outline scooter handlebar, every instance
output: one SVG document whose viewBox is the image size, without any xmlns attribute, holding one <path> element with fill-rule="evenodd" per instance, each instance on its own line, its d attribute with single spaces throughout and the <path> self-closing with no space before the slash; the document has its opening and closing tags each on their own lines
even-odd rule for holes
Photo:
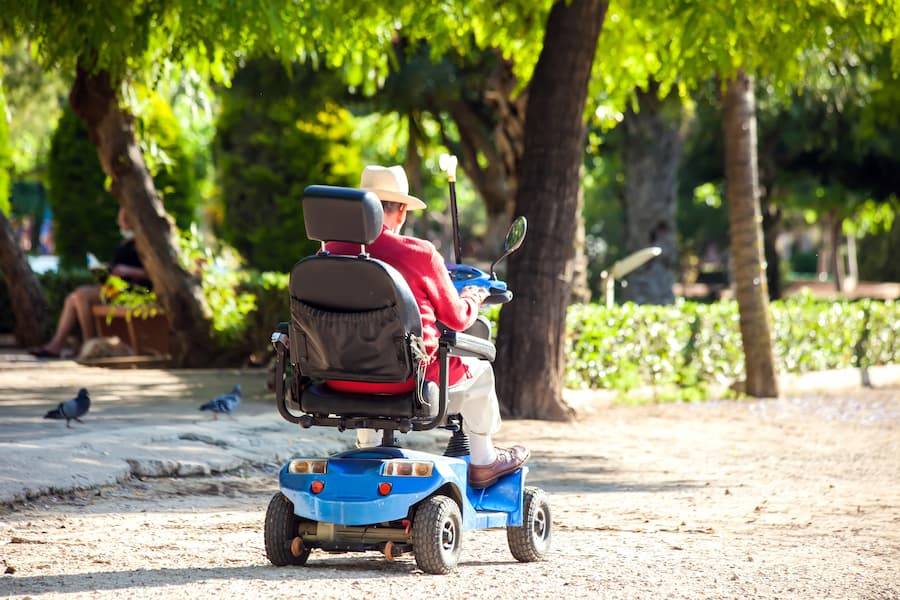
<svg viewBox="0 0 900 600">
<path fill-rule="evenodd" d="M 509 290 L 499 290 L 491 289 L 491 293 L 484 302 L 484 305 L 496 305 L 508 303 L 513 300 L 513 293 Z"/>
</svg>

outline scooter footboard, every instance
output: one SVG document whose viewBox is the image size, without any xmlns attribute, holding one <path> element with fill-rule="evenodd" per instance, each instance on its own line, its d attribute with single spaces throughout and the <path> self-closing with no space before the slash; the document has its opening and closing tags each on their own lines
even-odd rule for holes
<svg viewBox="0 0 900 600">
<path fill-rule="evenodd" d="M 481 489 L 468 488 L 467 499 L 473 509 L 472 520 L 464 519 L 466 529 L 477 529 L 493 527 L 514 526 L 521 526 L 523 521 L 522 511 L 524 488 L 528 467 L 522 468 L 501 478 L 492 487 Z M 481 519 L 477 519 L 481 515 L 486 516 L 486 513 L 503 513 L 504 519 Z"/>
</svg>

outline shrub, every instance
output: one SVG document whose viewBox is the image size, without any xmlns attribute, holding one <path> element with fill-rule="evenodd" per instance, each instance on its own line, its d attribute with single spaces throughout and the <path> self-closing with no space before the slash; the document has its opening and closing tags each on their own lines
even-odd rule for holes
<svg viewBox="0 0 900 600">
<path fill-rule="evenodd" d="M 85 266 L 85 253 L 92 252 L 101 260 L 108 260 L 120 239 L 116 219 L 119 204 L 105 188 L 106 178 L 84 123 L 66 106 L 52 138 L 48 165 L 50 189 L 49 198 L 54 215 L 56 248 L 64 268 Z M 148 166 L 166 209 L 173 217 L 180 228 L 187 228 L 193 219 L 199 196 L 193 162 L 182 139 L 179 125 L 169 105 L 156 94 L 150 96 L 142 113 L 138 128 Z"/>
<path fill-rule="evenodd" d="M 675 386 L 687 391 L 683 397 L 700 397 L 707 386 L 714 384 L 726 385 L 743 377 L 744 367 L 736 302 L 698 303 L 683 301 L 671 306 L 640 306 L 630 303 L 609 308 L 597 304 L 573 305 L 567 315 L 567 361 L 566 384 L 570 387 L 627 390 L 646 385 Z M 798 373 L 828 369 L 900 363 L 900 303 L 867 300 L 838 302 L 818 301 L 806 295 L 772 303 L 775 341 L 774 349 L 779 372 Z M 252 275 L 245 280 L 242 288 L 256 297 L 256 310 L 249 313 L 245 340 L 249 348 L 266 349 L 269 335 L 279 320 L 289 320 L 290 313 L 287 274 L 264 273 Z M 497 328 L 499 309 L 493 306 L 486 314 Z"/>
<path fill-rule="evenodd" d="M 566 383 L 568 387 L 626 390 L 645 385 L 678 386 L 684 398 L 701 397 L 707 385 L 729 383 L 744 376 L 737 306 L 733 301 L 708 304 L 680 302 L 672 306 L 642 306 L 627 304 L 608 308 L 594 304 L 571 306 L 567 319 L 567 364 Z M 900 363 L 900 303 L 868 300 L 837 302 L 818 301 L 807 295 L 773 303 L 774 349 L 779 372 L 788 373 Z M 219 251 L 220 258 L 209 260 L 209 248 L 196 231 L 184 237 L 183 257 L 201 270 L 204 293 L 214 313 L 214 330 L 222 351 L 219 357 L 210 357 L 210 364 L 234 364 L 244 361 L 252 352 L 261 357 L 270 350 L 269 337 L 279 321 L 290 320 L 288 274 L 238 270 L 229 250 Z M 55 318 L 67 293 L 79 285 L 94 281 L 86 271 L 58 274 L 50 273 L 39 276 Z M 0 330 L 10 331 L 12 325 L 4 285 L 0 278 Z M 496 326 L 499 310 L 494 307 L 486 313 Z"/>
<path fill-rule="evenodd" d="M 567 384 L 573 387 L 627 390 L 642 385 L 677 385 L 685 388 L 702 387 L 715 382 L 727 383 L 743 377 L 743 364 L 737 306 L 733 301 L 708 304 L 681 302 L 673 306 L 662 307 L 627 304 L 609 309 L 596 305 L 573 306 L 568 313 L 568 359 Z M 865 300 L 854 302 L 819 302 L 807 295 L 772 303 L 774 330 L 774 349 L 778 370 L 783 373 L 797 373 L 836 368 L 857 367 L 900 362 L 900 303 Z"/>
<path fill-rule="evenodd" d="M 319 245 L 306 239 L 300 200 L 304 188 L 309 184 L 356 185 L 361 169 L 361 159 L 356 145 L 352 143 L 353 116 L 330 99 L 341 91 L 340 79 L 324 70 L 319 71 L 300 65 L 291 65 L 287 73 L 283 64 L 270 59 L 252 60 L 236 74 L 231 88 L 222 92 L 222 108 L 215 139 L 215 157 L 224 214 L 221 230 L 223 238 L 237 249 L 254 269 L 285 271 L 300 258 L 315 251 Z"/>
<path fill-rule="evenodd" d="M 108 260 L 120 239 L 116 222 L 118 203 L 105 189 L 105 178 L 94 146 L 88 137 L 87 128 L 79 117 L 68 107 L 63 112 L 52 138 L 48 163 L 49 181 L 49 199 L 55 222 L 54 234 L 56 247 L 63 268 L 84 267 L 86 252 L 92 252 L 101 260 Z"/>
<path fill-rule="evenodd" d="M 138 135 L 156 188 L 168 213 L 173 217 L 179 229 L 186 230 L 196 219 L 196 210 L 200 199 L 199 184 L 196 172 L 196 167 L 180 125 L 169 103 L 156 92 L 147 92 L 148 96 L 138 124 Z"/>
</svg>

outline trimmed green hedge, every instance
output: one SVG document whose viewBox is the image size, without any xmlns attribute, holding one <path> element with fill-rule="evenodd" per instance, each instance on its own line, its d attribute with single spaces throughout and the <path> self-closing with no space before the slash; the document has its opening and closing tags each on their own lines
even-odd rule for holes
<svg viewBox="0 0 900 600">
<path fill-rule="evenodd" d="M 648 385 L 676 386 L 686 391 L 684 397 L 701 396 L 707 385 L 728 384 L 743 377 L 743 359 L 740 340 L 737 305 L 733 301 L 708 304 L 680 302 L 672 306 L 619 305 L 609 309 L 596 304 L 576 305 L 569 309 L 567 328 L 568 361 L 566 380 L 568 387 L 625 390 Z M 772 303 L 776 359 L 780 373 L 798 373 L 828 369 L 900 363 L 900 302 L 871 301 L 837 302 L 817 301 L 807 295 Z M 246 272 L 238 273 L 238 293 L 252 296 L 252 308 L 239 310 L 227 302 L 218 304 L 216 310 L 234 312 L 226 321 L 231 323 L 223 356 L 210 362 L 243 362 L 251 352 L 263 357 L 268 350 L 270 334 L 278 322 L 289 319 L 288 278 L 286 274 Z M 87 273 L 40 276 L 53 311 L 57 315 L 66 294 L 80 284 L 92 282 Z M 12 329 L 5 291 L 0 280 L 0 314 L 8 318 L 0 319 L 0 329 Z M 496 322 L 499 311 L 494 309 L 487 314 Z"/>
<path fill-rule="evenodd" d="M 626 304 L 608 309 L 595 304 L 572 306 L 568 316 L 568 352 L 567 385 L 580 388 L 602 388 L 626 390 L 643 385 L 675 385 L 688 388 L 717 383 L 726 384 L 744 376 L 737 306 L 733 301 L 708 304 L 682 302 L 672 306 L 641 306 Z M 780 373 L 797 373 L 838 368 L 868 366 L 900 362 L 900 303 L 864 300 L 853 302 L 825 302 L 802 296 L 772 303 L 776 360 Z"/>
</svg>

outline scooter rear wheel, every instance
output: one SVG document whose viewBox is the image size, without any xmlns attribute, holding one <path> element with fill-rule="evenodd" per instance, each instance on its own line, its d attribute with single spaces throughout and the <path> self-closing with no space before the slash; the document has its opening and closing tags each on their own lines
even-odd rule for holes
<svg viewBox="0 0 900 600">
<path fill-rule="evenodd" d="M 413 550 L 418 567 L 428 574 L 447 574 L 457 566 L 461 551 L 462 531 L 462 519 L 459 507 L 453 499 L 440 495 L 429 497 L 419 505 L 413 521 L 412 532 Z"/>
<path fill-rule="evenodd" d="M 291 565 L 300 566 L 306 563 L 310 553 L 310 549 L 301 545 L 300 554 L 295 556 L 292 552 L 291 547 L 293 541 L 298 535 L 300 519 L 295 515 L 292 502 L 279 491 L 271 500 L 268 506 L 265 520 L 264 533 L 266 554 L 271 563 L 276 566 L 284 566 Z"/>
<path fill-rule="evenodd" d="M 523 514 L 523 523 L 521 527 L 508 527 L 507 532 L 508 544 L 511 552 L 516 559 L 521 562 L 535 562 L 543 559 L 550 548 L 552 523 L 550 507 L 545 493 L 539 488 L 527 487 L 524 491 Z"/>
</svg>

